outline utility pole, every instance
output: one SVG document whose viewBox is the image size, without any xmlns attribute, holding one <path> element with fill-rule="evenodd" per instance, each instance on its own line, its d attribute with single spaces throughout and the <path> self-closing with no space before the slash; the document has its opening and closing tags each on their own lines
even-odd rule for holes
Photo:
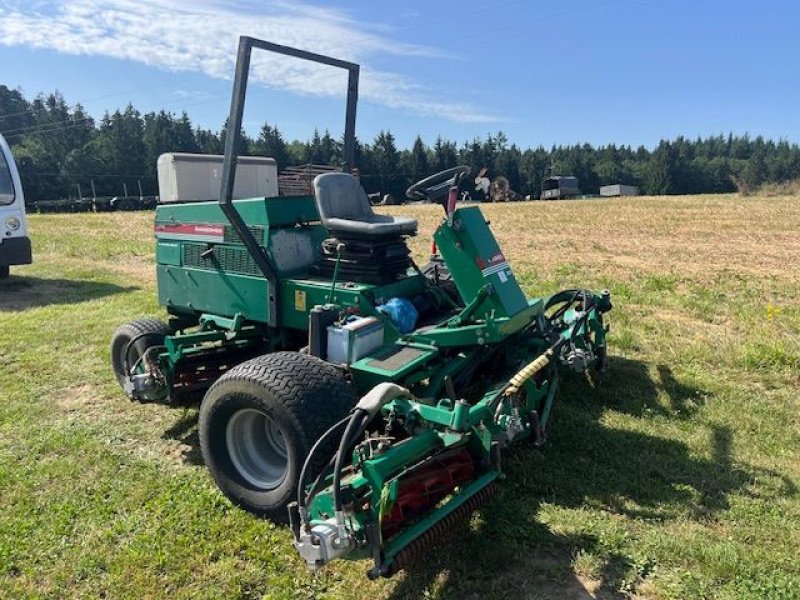
<svg viewBox="0 0 800 600">
<path fill-rule="evenodd" d="M 128 196 L 128 192 L 127 185 L 125 181 L 123 181 L 124 196 L 126 197 Z"/>
<path fill-rule="evenodd" d="M 97 212 L 97 208 L 96 199 L 97 201 L 96 193 L 95 184 L 94 179 L 90 180 L 92 192 L 93 199 L 92 202 L 92 206 L 93 212 Z"/>
</svg>

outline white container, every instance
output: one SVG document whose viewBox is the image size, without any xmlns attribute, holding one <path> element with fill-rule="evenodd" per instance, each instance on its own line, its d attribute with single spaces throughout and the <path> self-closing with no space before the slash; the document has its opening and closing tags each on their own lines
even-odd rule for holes
<svg viewBox="0 0 800 600">
<path fill-rule="evenodd" d="M 600 195 L 604 197 L 629 196 L 637 196 L 639 193 L 637 186 L 619 184 L 600 186 Z"/>
<path fill-rule="evenodd" d="M 327 360 L 337 364 L 351 364 L 383 345 L 384 333 L 383 323 L 375 317 L 358 317 L 341 326 L 330 326 L 326 329 L 328 334 L 327 345 Z"/>
<path fill-rule="evenodd" d="M 224 156 L 218 155 L 211 155 L 180 153 L 166 153 L 159 157 L 157 163 L 160 203 L 205 201 L 218 201 L 220 196 Z M 233 198 L 236 199 L 278 196 L 277 164 L 273 158 L 263 157 L 240 156 L 237 161 Z"/>
</svg>

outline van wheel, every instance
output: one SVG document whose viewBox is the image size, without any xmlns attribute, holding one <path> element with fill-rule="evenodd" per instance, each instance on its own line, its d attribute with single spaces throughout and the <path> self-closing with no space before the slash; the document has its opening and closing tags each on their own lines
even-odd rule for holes
<svg viewBox="0 0 800 600">
<path fill-rule="evenodd" d="M 0 279 L 4 279 L 8 277 L 9 277 L 10 271 L 10 270 L 9 266 L 5 265 L 6 266 L 0 266 Z"/>
</svg>

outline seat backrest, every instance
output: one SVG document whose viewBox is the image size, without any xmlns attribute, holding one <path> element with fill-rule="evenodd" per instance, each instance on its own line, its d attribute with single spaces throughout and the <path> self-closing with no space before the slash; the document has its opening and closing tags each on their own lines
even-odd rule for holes
<svg viewBox="0 0 800 600">
<path fill-rule="evenodd" d="M 357 221 L 364 220 L 374 215 L 373 211 L 365 191 L 356 177 L 347 173 L 333 172 L 318 175 L 313 181 L 316 203 L 323 225 L 328 219 L 335 218 Z"/>
</svg>

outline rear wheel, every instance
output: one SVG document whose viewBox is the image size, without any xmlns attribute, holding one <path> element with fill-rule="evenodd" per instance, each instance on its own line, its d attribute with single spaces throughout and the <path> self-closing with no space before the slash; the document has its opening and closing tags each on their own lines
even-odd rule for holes
<svg viewBox="0 0 800 600">
<path fill-rule="evenodd" d="M 253 513 L 282 521 L 287 519 L 286 506 L 295 496 L 301 469 L 310 448 L 329 427 L 346 415 L 355 403 L 353 391 L 341 372 L 330 364 L 315 357 L 294 352 L 278 352 L 259 357 L 238 365 L 224 375 L 209 389 L 201 404 L 199 423 L 200 444 L 205 462 L 221 491 L 236 504 Z M 320 451 L 312 470 L 318 470 L 328 461 L 334 449 L 331 445 Z"/>
<path fill-rule="evenodd" d="M 170 328 L 162 321 L 155 319 L 140 319 L 124 324 L 116 330 L 112 338 L 111 347 L 111 360 L 114 373 L 120 385 L 123 386 L 130 374 L 129 370 L 137 363 L 146 350 L 152 347 L 163 345 L 165 337 L 171 334 Z"/>
<path fill-rule="evenodd" d="M 9 277 L 10 271 L 10 270 L 9 266 L 5 265 L 4 266 L 0 266 L 0 279 L 3 279 Z"/>
</svg>

